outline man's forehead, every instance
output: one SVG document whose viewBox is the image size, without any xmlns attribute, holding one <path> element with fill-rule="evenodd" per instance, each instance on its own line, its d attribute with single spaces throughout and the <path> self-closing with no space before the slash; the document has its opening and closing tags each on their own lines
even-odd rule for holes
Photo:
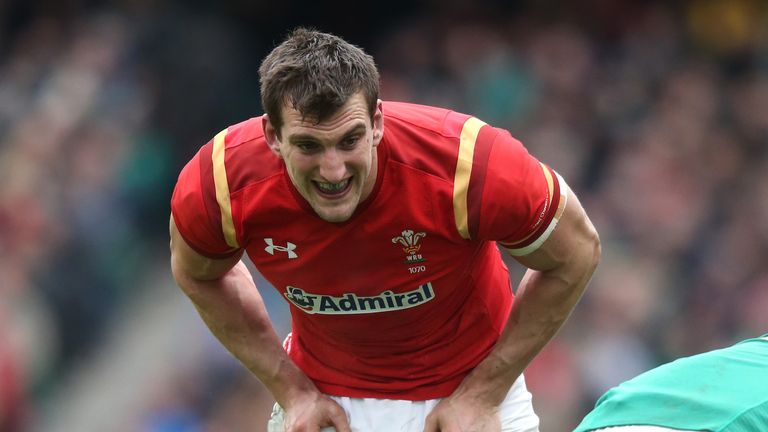
<svg viewBox="0 0 768 432">
<path fill-rule="evenodd" d="M 366 120 L 361 118 L 333 124 L 306 122 L 289 125 L 286 122 L 287 129 L 286 134 L 289 141 L 305 139 L 336 139 L 358 131 L 365 131 L 367 124 Z"/>
<path fill-rule="evenodd" d="M 343 105 L 342 105 L 334 112 L 323 116 L 323 122 L 329 121 L 336 117 L 344 116 L 350 114 L 360 114 L 368 116 L 368 104 L 364 95 L 360 91 L 350 96 Z M 311 113 L 303 113 L 298 109 L 293 101 L 289 100 L 285 100 L 282 105 L 282 116 L 286 122 L 290 119 L 295 122 L 300 122 L 310 124 L 318 124 L 318 115 Z"/>
<path fill-rule="evenodd" d="M 303 115 L 295 109 L 290 109 L 286 108 L 284 118 L 284 126 L 288 128 L 291 132 L 297 132 L 301 131 L 310 132 L 321 132 L 346 131 L 360 127 L 366 127 L 370 122 L 370 116 L 366 106 L 353 106 L 345 105 L 336 112 L 321 121 L 314 115 Z"/>
</svg>

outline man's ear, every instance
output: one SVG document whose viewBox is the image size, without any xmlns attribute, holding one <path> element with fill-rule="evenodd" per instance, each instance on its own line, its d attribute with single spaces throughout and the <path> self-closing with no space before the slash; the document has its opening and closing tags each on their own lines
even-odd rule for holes
<svg viewBox="0 0 768 432">
<path fill-rule="evenodd" d="M 383 107 L 382 100 L 378 99 L 376 109 L 373 116 L 373 145 L 374 147 L 378 145 L 383 137 L 384 130 L 383 119 Z"/>
<path fill-rule="evenodd" d="M 282 158 L 280 151 L 280 142 L 277 131 L 266 114 L 262 115 L 262 123 L 265 139 L 267 144 L 274 154 L 275 153 L 278 157 Z"/>
</svg>

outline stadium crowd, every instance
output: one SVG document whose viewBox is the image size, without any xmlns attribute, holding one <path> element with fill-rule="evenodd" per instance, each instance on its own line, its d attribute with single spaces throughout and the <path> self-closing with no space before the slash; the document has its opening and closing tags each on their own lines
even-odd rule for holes
<svg viewBox="0 0 768 432">
<path fill-rule="evenodd" d="M 263 11 L 241 2 L 228 7 L 140 1 L 40 3 L 42 7 L 14 1 L 0 5 L 0 240 L 0 431 L 23 431 L 38 423 L 58 385 L 82 360 L 100 355 L 107 330 L 136 295 L 150 295 L 161 288 L 148 284 L 145 275 L 168 268 L 167 231 L 170 191 L 182 163 L 223 126 L 260 113 L 256 68 L 263 55 L 291 26 L 313 24 L 365 46 L 381 67 L 383 98 L 451 107 L 508 130 L 565 177 L 580 197 L 602 237 L 604 259 L 590 288 L 566 327 L 525 372 L 545 432 L 572 429 L 605 389 L 667 360 L 723 346 L 768 331 L 768 139 L 768 4 L 755 0 L 706 0 L 669 6 L 661 2 L 595 1 L 559 8 L 552 1 L 511 6 L 492 1 L 452 2 L 433 10 L 434 2 L 421 2 L 410 12 L 382 17 L 374 30 L 319 15 L 291 22 L 288 4 Z M 146 389 L 146 405 L 134 415 L 141 430 L 163 432 L 260 430 L 270 412 L 271 396 L 213 342 L 205 357 Z M 261 12 L 274 19 L 257 31 Z M 285 308 L 273 307 L 272 316 L 287 313 Z M 520 272 L 510 260 L 514 281 Z"/>
</svg>

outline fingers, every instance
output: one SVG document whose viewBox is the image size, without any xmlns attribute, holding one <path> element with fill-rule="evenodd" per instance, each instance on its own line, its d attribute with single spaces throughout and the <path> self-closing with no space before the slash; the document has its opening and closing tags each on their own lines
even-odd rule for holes
<svg viewBox="0 0 768 432">
<path fill-rule="evenodd" d="M 347 422 L 343 422 L 339 423 L 334 422 L 334 427 L 336 431 L 337 432 L 352 432 L 350 427 Z"/>
<path fill-rule="evenodd" d="M 333 402 L 336 406 L 330 411 L 329 416 L 333 426 L 335 427 L 337 432 L 352 432 L 349 423 L 348 419 L 345 412 L 341 406 L 334 402 Z"/>
<path fill-rule="evenodd" d="M 434 416 L 430 415 L 428 415 L 425 421 L 424 432 L 440 432 L 437 421 Z"/>
</svg>

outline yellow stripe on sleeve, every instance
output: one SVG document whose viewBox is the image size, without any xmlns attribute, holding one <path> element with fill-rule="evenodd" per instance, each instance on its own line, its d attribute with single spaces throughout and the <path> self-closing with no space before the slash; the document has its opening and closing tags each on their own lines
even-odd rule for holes
<svg viewBox="0 0 768 432">
<path fill-rule="evenodd" d="M 223 234 L 226 242 L 231 247 L 236 248 L 240 247 L 237 242 L 232 213 L 228 183 L 225 165 L 225 138 L 227 134 L 227 129 L 224 129 L 215 136 L 213 142 L 212 158 L 214 181 L 217 201 L 220 209 Z"/>
<path fill-rule="evenodd" d="M 539 162 L 540 165 L 543 171 L 547 183 L 548 189 L 548 195 L 549 197 L 553 197 L 554 188 L 553 179 L 550 171 L 543 163 Z"/>
<path fill-rule="evenodd" d="M 461 131 L 459 149 L 453 189 L 453 202 L 454 212 L 457 229 L 462 238 L 466 239 L 470 239 L 468 223 L 468 207 L 467 198 L 469 185 L 472 169 L 475 144 L 480 130 L 486 123 L 474 117 L 470 117 L 464 124 Z"/>
</svg>

